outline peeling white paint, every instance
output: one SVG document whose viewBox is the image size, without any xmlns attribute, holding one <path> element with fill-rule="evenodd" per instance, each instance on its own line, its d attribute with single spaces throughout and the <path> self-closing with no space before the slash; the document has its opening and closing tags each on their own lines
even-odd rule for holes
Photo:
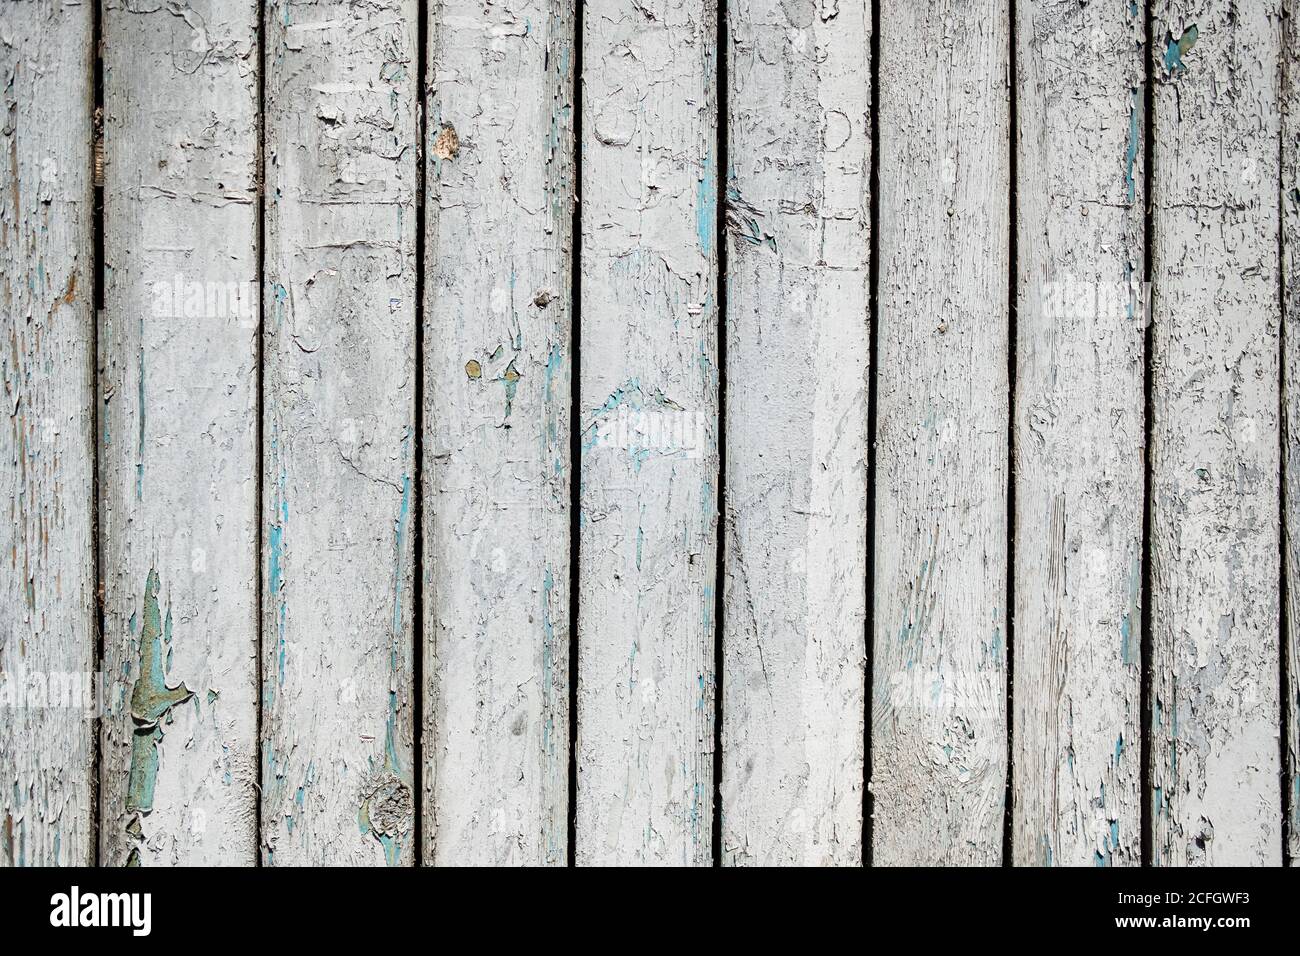
<svg viewBox="0 0 1300 956">
<path fill-rule="evenodd" d="M 428 75 L 440 77 L 428 96 L 425 375 L 426 569 L 425 859 L 435 863 L 499 865 L 566 864 L 568 855 L 570 418 L 572 353 L 569 295 L 574 200 L 573 135 L 574 10 L 569 2 L 526 0 L 505 9 L 486 4 L 478 16 L 449 17 L 447 4 L 431 9 Z"/>
<path fill-rule="evenodd" d="M 1286 680 L 1282 690 L 1290 735 L 1282 744 L 1288 762 L 1284 768 L 1284 810 L 1289 820 L 1289 855 L 1293 867 L 1300 858 L 1300 669 L 1300 324 L 1291 321 L 1300 315 L 1300 9 L 1295 0 L 1284 0 L 1283 43 L 1283 108 L 1281 198 L 1283 236 L 1284 330 L 1283 380 L 1284 396 L 1284 508 L 1286 593 L 1285 632 L 1288 642 Z"/>
<path fill-rule="evenodd" d="M 1276 865 L 1281 859 L 1279 788 L 1279 344 L 1278 206 L 1280 3 L 1272 0 L 1240 5 L 1226 0 L 1164 0 L 1154 6 L 1155 158 L 1153 181 L 1152 526 L 1151 805 L 1155 865 Z"/>
<path fill-rule="evenodd" d="M 814 18 L 811 5 L 764 0 L 729 3 L 729 178 L 725 185 L 727 248 L 727 444 L 722 819 L 723 864 L 782 865 L 859 865 L 862 859 L 866 566 L 869 227 L 871 2 L 844 2 L 829 24 Z M 818 51 L 811 57 L 791 37 L 793 30 Z"/>
<path fill-rule="evenodd" d="M 717 219 L 716 8 L 712 0 L 597 0 L 586 4 L 584 50 L 581 354 L 581 471 L 579 572 L 576 857 L 579 864 L 709 864 L 712 855 L 714 648 L 717 491 Z M 676 414 L 704 415 L 704 448 L 690 449 L 651 436 Z M 623 406 L 639 416 L 630 441 L 609 440 L 620 431 L 600 427 Z M 604 142 L 598 115 L 609 108 L 621 112 L 628 134 Z"/>
<path fill-rule="evenodd" d="M 873 862 L 878 865 L 998 864 L 1001 859 L 1007 757 L 1006 712 L 1008 377 L 1009 4 L 1000 0 L 934 6 L 883 0 L 880 17 L 878 308 L 876 453 L 877 461 L 872 728 Z"/>
<path fill-rule="evenodd" d="M 95 645 L 93 523 L 93 202 L 89 116 L 93 101 L 89 69 L 66 69 L 66 62 L 90 62 L 92 11 L 50 0 L 5 5 L 0 31 L 0 304 L 4 318 L 0 368 L 4 423 L 0 430 L 0 498 L 6 508 L 0 526 L 0 742 L 0 866 L 85 865 L 93 861 L 91 677 Z M 46 174 L 53 162 L 60 170 L 56 189 Z"/>
<path fill-rule="evenodd" d="M 107 865 L 251 865 L 256 858 L 257 634 L 257 420 L 257 3 L 199 1 L 186 8 L 149 8 L 114 0 L 104 5 L 105 306 L 99 346 L 102 407 L 100 514 L 106 674 L 112 676 L 102 734 L 101 861 Z M 155 727 L 132 708 L 133 689 L 141 682 L 150 573 L 157 575 L 165 684 L 192 692 Z M 137 788 L 147 784 L 153 800 L 141 801 Z M 191 41 L 198 30 L 207 39 L 197 51 Z"/>
<path fill-rule="evenodd" d="M 412 864 L 418 852 L 414 842 L 413 581 L 416 218 L 417 104 L 414 0 L 379 0 L 359 7 L 344 0 L 274 0 L 266 7 L 266 168 L 265 347 L 263 632 L 262 859 L 266 864 Z M 288 32 L 297 23 L 320 26 L 333 19 L 329 28 Z"/>
<path fill-rule="evenodd" d="M 1077 5 L 1037 0 L 1017 6 L 1017 341 L 1013 468 L 1016 477 L 1013 786 L 1013 852 L 1016 865 L 1133 865 L 1140 862 L 1142 575 L 1142 529 L 1144 502 L 1144 304 L 1140 288 L 1144 267 L 1144 12 L 1125 3 Z"/>
</svg>

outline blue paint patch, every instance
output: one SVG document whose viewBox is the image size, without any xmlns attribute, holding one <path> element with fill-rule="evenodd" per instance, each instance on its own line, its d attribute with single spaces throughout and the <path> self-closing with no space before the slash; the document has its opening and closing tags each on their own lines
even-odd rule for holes
<svg viewBox="0 0 1300 956">
<path fill-rule="evenodd" d="M 1125 179 L 1128 203 L 1135 203 L 1136 187 L 1134 174 L 1139 138 L 1139 108 L 1138 89 L 1134 87 L 1131 91 L 1131 102 L 1129 134 L 1126 155 L 1126 168 Z"/>
<path fill-rule="evenodd" d="M 145 356 L 143 344 L 143 320 L 141 320 L 141 344 L 138 357 L 138 440 L 136 474 L 136 487 L 137 501 L 142 501 L 143 485 L 146 424 L 145 385 Z"/>
<path fill-rule="evenodd" d="M 711 172 L 713 165 L 713 158 L 711 152 L 702 160 L 696 195 L 696 226 L 698 245 L 701 252 L 707 256 L 712 248 L 717 222 L 717 187 L 716 178 Z"/>
<path fill-rule="evenodd" d="M 171 631 L 170 609 L 164 626 L 158 605 L 159 577 L 156 571 L 151 569 L 147 576 L 144 595 L 144 620 L 139 646 L 139 672 L 132 689 L 130 709 L 133 724 L 132 753 L 128 779 L 126 809 L 146 813 L 152 811 L 159 761 L 158 744 L 164 736 L 163 723 L 170 723 L 173 708 L 192 698 L 193 694 L 183 683 L 175 687 L 168 686 L 165 646 L 170 643 Z"/>
<path fill-rule="evenodd" d="M 1197 25 L 1193 24 L 1186 29 L 1178 38 L 1174 38 L 1172 33 L 1167 34 L 1167 45 L 1164 61 L 1165 68 L 1172 75 L 1187 72 L 1188 68 L 1183 58 L 1195 45 L 1198 39 L 1199 33 Z"/>
</svg>

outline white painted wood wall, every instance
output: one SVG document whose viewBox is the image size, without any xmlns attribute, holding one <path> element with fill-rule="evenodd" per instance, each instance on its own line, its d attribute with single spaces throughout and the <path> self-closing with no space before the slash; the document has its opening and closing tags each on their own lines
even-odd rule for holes
<svg viewBox="0 0 1300 956">
<path fill-rule="evenodd" d="M 1296 0 L 1077 3 L 1037 0 L 488 0 L 481 4 L 324 0 L 198 0 L 183 4 L 14 0 L 0 5 L 0 374 L 8 426 L 0 431 L 0 561 L 0 863 L 11 864 L 444 865 L 1280 865 L 1300 851 L 1300 587 L 1295 529 L 1300 423 L 1300 97 Z"/>
</svg>

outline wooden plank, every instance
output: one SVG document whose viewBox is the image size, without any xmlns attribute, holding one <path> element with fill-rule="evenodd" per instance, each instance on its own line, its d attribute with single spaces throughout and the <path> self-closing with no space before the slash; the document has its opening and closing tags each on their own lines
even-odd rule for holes
<svg viewBox="0 0 1300 956">
<path fill-rule="evenodd" d="M 1284 0 L 1283 41 L 1283 113 L 1281 190 L 1284 308 L 1283 329 L 1284 461 L 1285 473 L 1283 526 L 1285 535 L 1284 561 L 1287 602 L 1285 609 L 1286 669 L 1283 690 L 1288 737 L 1284 742 L 1286 768 L 1284 808 L 1289 822 L 1288 858 L 1293 867 L 1300 858 L 1300 389 L 1300 324 L 1295 321 L 1300 315 L 1300 18 L 1300 7 L 1295 0 Z"/>
<path fill-rule="evenodd" d="M 1017 316 L 1014 471 L 1016 477 L 1014 609 L 1013 854 L 1017 865 L 1133 865 L 1141 862 L 1141 606 L 1144 487 L 1144 244 L 1145 14 L 1139 4 L 1071 5 L 1035 0 L 1017 6 Z"/>
<path fill-rule="evenodd" d="M 258 80 L 257 3 L 198 1 L 182 10 L 109 0 L 103 7 L 104 50 L 105 308 L 99 359 L 104 418 L 100 490 L 106 674 L 120 676 L 102 725 L 101 858 L 106 865 L 250 865 L 256 860 L 257 622 L 257 218 Z"/>
<path fill-rule="evenodd" d="M 92 37 L 92 8 L 41 0 L 6 4 L 0 28 L 0 165 L 5 171 L 0 198 L 0 290 L 5 326 L 0 368 L 6 423 L 0 431 L 0 498 L 6 501 L 4 520 L 0 520 L 0 550 L 5 568 L 0 596 L 0 866 L 89 865 L 92 861 L 92 734 L 95 633 L 93 525 L 93 324 Z"/>
<path fill-rule="evenodd" d="M 1153 862 L 1159 865 L 1262 865 L 1280 862 L 1279 725 L 1279 234 L 1278 207 L 1280 4 L 1275 0 L 1242 5 L 1226 0 L 1160 0 L 1153 7 L 1153 51 L 1155 76 L 1153 200 L 1152 509 L 1151 805 Z"/>
<path fill-rule="evenodd" d="M 416 10 L 415 0 L 379 0 L 360 7 L 342 0 L 273 0 L 267 6 L 265 331 L 264 390 L 263 859 L 268 864 L 334 863 L 403 865 L 413 863 L 413 529 L 415 354 L 415 199 L 417 163 Z"/>
<path fill-rule="evenodd" d="M 873 862 L 877 864 L 997 864 L 1001 857 L 1007 754 L 1006 725 L 1008 334 L 1009 9 L 1005 0 L 964 3 L 959 16 L 901 0 L 883 0 L 880 16 L 878 308 L 876 549 L 872 724 Z"/>
<path fill-rule="evenodd" d="M 436 864 L 566 864 L 568 851 L 570 417 L 571 347 L 570 269 L 574 194 L 572 97 L 575 13 L 571 4 L 529 0 L 508 8 L 440 5 L 431 10 L 427 166 L 425 393 L 426 565 L 430 574 L 426 618 L 425 859 Z"/>
<path fill-rule="evenodd" d="M 871 0 L 855 0 L 820 6 L 765 0 L 734 0 L 728 5 L 729 45 L 727 231 L 727 439 L 722 787 L 723 863 L 766 865 L 859 865 L 861 861 L 865 654 L 869 235 Z"/>
<path fill-rule="evenodd" d="M 583 47 L 581 338 L 580 407 L 581 459 L 576 859 L 581 864 L 708 864 L 712 857 L 714 649 L 717 470 L 717 273 L 716 6 L 713 0 L 592 0 L 585 8 Z"/>
</svg>

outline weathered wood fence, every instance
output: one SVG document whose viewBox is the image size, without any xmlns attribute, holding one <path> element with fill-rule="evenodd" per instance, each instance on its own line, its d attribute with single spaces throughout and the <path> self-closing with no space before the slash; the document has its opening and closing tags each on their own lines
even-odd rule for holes
<svg viewBox="0 0 1300 956">
<path fill-rule="evenodd" d="M 1296 637 L 1300 624 L 1300 348 L 1286 321 L 1300 306 L 1300 0 L 587 0 L 4 0 L 0 5 L 0 261 L 4 316 L 0 497 L 0 860 L 8 864 L 939 864 L 1096 865 L 1281 864 L 1300 851 Z"/>
</svg>

